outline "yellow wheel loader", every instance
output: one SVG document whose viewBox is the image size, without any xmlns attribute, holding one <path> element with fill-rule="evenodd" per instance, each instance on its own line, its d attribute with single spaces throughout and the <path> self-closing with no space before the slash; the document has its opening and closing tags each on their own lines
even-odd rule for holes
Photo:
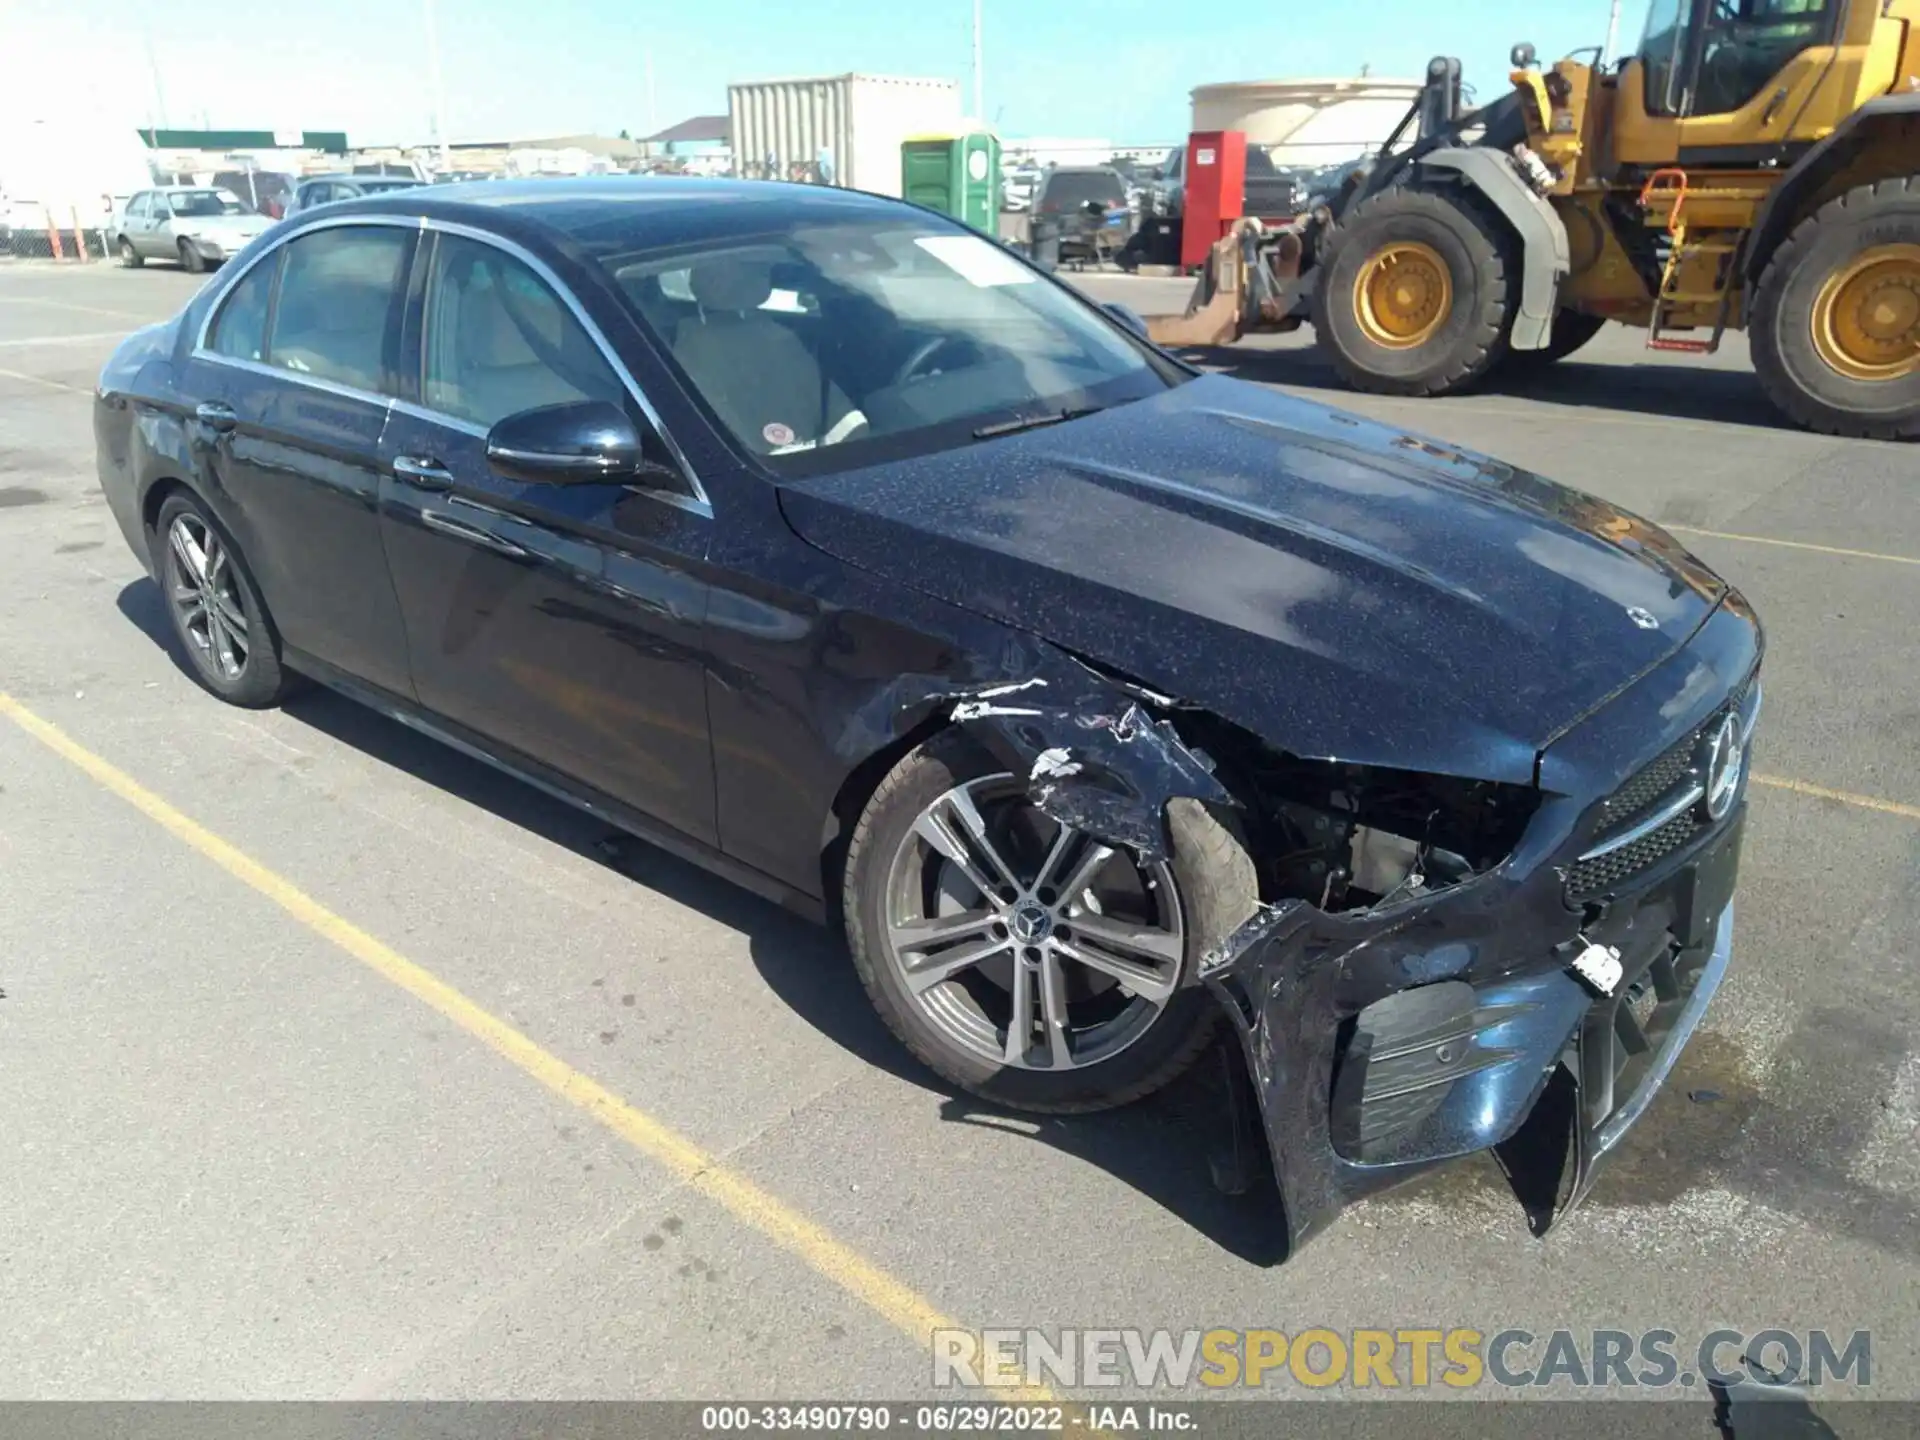
<svg viewBox="0 0 1920 1440">
<path fill-rule="evenodd" d="M 1611 319 L 1643 328 L 1652 349 L 1711 352 L 1728 329 L 1745 329 L 1764 390 L 1793 421 L 1833 435 L 1920 439 L 1920 0 L 1655 0 L 1637 52 L 1610 66 L 1573 57 L 1540 70 L 1529 46 L 1515 46 L 1511 89 L 1483 108 L 1463 112 L 1459 61 L 1435 59 L 1421 95 L 1393 137 L 1288 231 L 1262 233 L 1248 224 L 1218 247 L 1188 314 L 1152 323 L 1162 343 L 1222 343 L 1249 329 L 1291 329 L 1307 317 L 1341 377 L 1362 391 L 1433 396 L 1469 387 L 1499 368 L 1538 366 L 1571 354 Z"/>
</svg>

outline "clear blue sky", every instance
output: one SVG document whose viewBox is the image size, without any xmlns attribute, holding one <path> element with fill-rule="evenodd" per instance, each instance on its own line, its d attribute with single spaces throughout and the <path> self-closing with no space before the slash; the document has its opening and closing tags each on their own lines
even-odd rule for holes
<svg viewBox="0 0 1920 1440">
<path fill-rule="evenodd" d="M 1502 87 L 1510 43 L 1530 39 L 1545 59 L 1603 40 L 1609 0 L 1340 0 L 1316 5 L 1286 0 L 1232 7 L 1181 0 L 984 0 L 986 117 L 1008 135 L 1100 136 L 1121 143 L 1165 142 L 1185 134 L 1190 87 L 1213 81 L 1352 75 L 1416 78 L 1433 53 L 1459 53 L 1484 96 Z M 694 114 L 723 112 L 729 80 L 856 72 L 950 76 L 971 96 L 971 0 L 682 0 L 436 0 L 452 138 L 458 140 L 591 131 L 645 133 L 649 120 L 646 54 L 653 53 L 654 111 L 662 128 Z M 356 143 L 426 140 L 429 111 L 421 0 L 257 0 L 243 7 L 170 7 L 147 0 L 0 0 L 9 42 L 0 70 L 0 105 L 110 107 L 140 125 L 156 115 L 155 70 L 174 126 L 345 128 Z M 1620 44 L 1637 39 L 1646 0 L 1625 0 Z"/>
</svg>

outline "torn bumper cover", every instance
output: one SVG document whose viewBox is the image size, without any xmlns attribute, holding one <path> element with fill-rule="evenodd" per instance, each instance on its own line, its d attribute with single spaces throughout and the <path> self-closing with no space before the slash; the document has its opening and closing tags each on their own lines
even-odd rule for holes
<svg viewBox="0 0 1920 1440">
<path fill-rule="evenodd" d="M 1585 1196 L 1599 1163 L 1647 1108 L 1701 1018 L 1729 963 L 1744 803 L 1720 826 L 1587 926 L 1562 900 L 1560 870 L 1546 865 L 1516 884 L 1496 875 L 1382 912 L 1329 916 L 1300 901 L 1267 908 L 1203 963 L 1203 977 L 1223 1002 L 1245 1049 L 1294 1246 L 1318 1231 L 1346 1205 L 1475 1151 L 1494 1149 L 1538 1235 Z M 1570 958 L 1591 941 L 1618 949 L 1624 974 L 1610 995 L 1598 993 L 1569 969 Z"/>
</svg>

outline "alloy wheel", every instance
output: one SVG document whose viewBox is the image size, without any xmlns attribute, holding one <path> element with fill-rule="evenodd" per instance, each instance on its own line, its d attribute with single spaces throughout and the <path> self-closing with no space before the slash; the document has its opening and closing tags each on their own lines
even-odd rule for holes
<svg viewBox="0 0 1920 1440">
<path fill-rule="evenodd" d="M 251 636 L 234 566 L 228 550 L 212 527 L 198 515 L 182 514 L 175 517 L 168 529 L 170 597 L 182 630 L 199 664 L 222 680 L 237 680 L 246 668 L 251 650 Z"/>
<path fill-rule="evenodd" d="M 1144 1036 L 1163 1016 L 1180 980 L 1186 935 L 1177 890 L 1168 865 L 1138 863 L 1131 855 L 1050 818 L 1030 803 L 1016 777 L 1001 773 L 953 787 L 924 808 L 895 852 L 886 881 L 884 940 L 887 958 L 911 1001 L 948 1042 L 1003 1067 L 1059 1072 L 1109 1060 Z"/>
</svg>

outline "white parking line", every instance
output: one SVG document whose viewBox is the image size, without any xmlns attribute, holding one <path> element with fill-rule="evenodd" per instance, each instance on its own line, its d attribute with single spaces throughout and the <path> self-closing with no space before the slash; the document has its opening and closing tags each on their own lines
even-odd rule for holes
<svg viewBox="0 0 1920 1440">
<path fill-rule="evenodd" d="M 88 395 L 92 393 L 90 389 L 23 372 L 0 368 L 0 379 L 17 380 L 79 395 Z"/>
<path fill-rule="evenodd" d="M 92 332 L 34 337 L 0 339 L 0 348 L 27 348 L 37 346 L 53 346 L 65 344 L 90 343 L 106 340 L 119 340 L 125 338 L 127 331 L 119 330 L 111 332 Z"/>
<path fill-rule="evenodd" d="M 82 313 L 122 318 L 148 323 L 150 318 L 140 313 L 25 295 L 0 295 L 0 304 L 29 305 L 60 309 Z"/>
</svg>

